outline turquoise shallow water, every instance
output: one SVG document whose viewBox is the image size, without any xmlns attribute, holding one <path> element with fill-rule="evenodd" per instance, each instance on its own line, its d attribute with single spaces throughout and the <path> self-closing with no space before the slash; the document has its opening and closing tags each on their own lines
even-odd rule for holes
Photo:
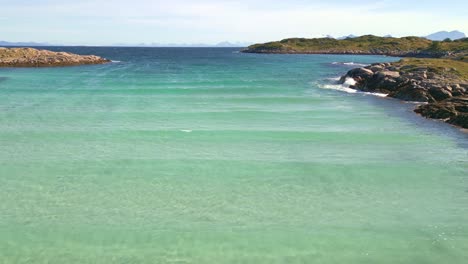
<svg viewBox="0 0 468 264">
<path fill-rule="evenodd" d="M 0 263 L 466 263 L 468 253 L 468 136 L 452 127 L 414 115 L 410 104 L 363 94 L 350 94 L 332 89 L 331 80 L 355 66 L 342 62 L 367 63 L 396 59 L 376 56 L 281 55 L 240 54 L 231 49 L 60 48 L 69 51 L 102 55 L 119 62 L 104 65 L 62 68 L 22 69 L 0 69 Z"/>
</svg>

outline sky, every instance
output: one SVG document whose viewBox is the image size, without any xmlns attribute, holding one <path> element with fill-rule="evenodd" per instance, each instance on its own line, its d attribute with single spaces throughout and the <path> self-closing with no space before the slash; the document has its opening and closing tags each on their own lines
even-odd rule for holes
<svg viewBox="0 0 468 264">
<path fill-rule="evenodd" d="M 30 41 L 72 45 L 104 45 L 150 43 L 203 43 L 212 44 L 225 41 L 257 43 L 293 37 L 322 37 L 328 34 L 337 37 L 351 34 L 358 35 L 370 34 L 379 35 L 406 36 L 410 35 L 423 36 L 442 30 L 459 30 L 468 34 L 468 0 L 436 1 L 384 0 L 380 1 L 360 0 L 329 0 L 325 1 L 307 0 L 166 0 L 12 0 L 0 0 L 0 40 L 13 41 Z"/>
</svg>

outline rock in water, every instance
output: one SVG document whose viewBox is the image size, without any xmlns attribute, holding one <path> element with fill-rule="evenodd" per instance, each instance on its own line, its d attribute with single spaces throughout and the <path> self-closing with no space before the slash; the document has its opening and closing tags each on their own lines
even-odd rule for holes
<svg viewBox="0 0 468 264">
<path fill-rule="evenodd" d="M 459 97 L 454 97 L 443 100 L 439 102 L 419 106 L 415 111 L 416 112 L 426 117 L 431 118 L 438 119 L 442 119 L 451 124 L 459 126 L 464 128 L 468 128 L 468 96 L 463 96 Z"/>
<path fill-rule="evenodd" d="M 94 55 L 81 55 L 65 52 L 56 52 L 45 50 L 40 50 L 32 48 L 0 48 L 0 67 L 43 67 L 64 66 L 68 66 L 92 64 L 102 64 L 110 62 L 110 60 Z"/>
</svg>

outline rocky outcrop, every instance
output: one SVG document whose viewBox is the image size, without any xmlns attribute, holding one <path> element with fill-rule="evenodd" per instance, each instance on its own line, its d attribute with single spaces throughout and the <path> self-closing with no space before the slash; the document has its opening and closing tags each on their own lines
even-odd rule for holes
<svg viewBox="0 0 468 264">
<path fill-rule="evenodd" d="M 414 110 L 416 112 L 428 118 L 441 119 L 451 124 L 459 126 L 464 128 L 468 128 L 468 96 L 460 96 L 458 97 L 453 97 L 434 103 L 423 105 Z"/>
<path fill-rule="evenodd" d="M 41 50 L 30 48 L 0 48 L 0 67 L 43 67 L 64 66 L 68 66 L 92 64 L 102 64 L 110 62 L 110 60 L 92 55 L 79 55 L 66 52 L 56 52 L 45 50 Z"/>
<path fill-rule="evenodd" d="M 350 83 L 347 79 L 352 78 L 355 82 L 350 88 L 368 92 L 384 93 L 391 97 L 406 101 L 411 101 L 425 103 L 418 106 L 414 111 L 428 118 L 439 119 L 454 125 L 464 128 L 468 128 L 468 80 L 454 68 L 450 68 L 438 65 L 443 60 L 429 60 L 429 63 L 418 61 L 416 62 L 403 60 L 395 63 L 381 63 L 375 64 L 362 68 L 353 69 L 340 79 L 340 83 Z M 460 62 L 462 67 L 466 63 Z"/>
</svg>

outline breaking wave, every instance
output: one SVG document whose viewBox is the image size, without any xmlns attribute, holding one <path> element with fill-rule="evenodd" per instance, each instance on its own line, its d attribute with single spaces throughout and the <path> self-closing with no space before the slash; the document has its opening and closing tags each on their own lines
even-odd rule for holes
<svg viewBox="0 0 468 264">
<path fill-rule="evenodd" d="M 331 78 L 327 80 L 332 80 L 335 82 L 333 83 L 329 83 L 319 84 L 318 86 L 323 89 L 327 89 L 336 90 L 348 93 L 354 94 L 356 94 L 354 93 L 371 95 L 379 97 L 387 97 L 388 95 L 389 94 L 379 93 L 375 93 L 359 91 L 349 87 L 356 84 L 356 81 L 352 78 L 347 77 L 344 83 L 343 84 L 339 84 L 338 82 L 340 78 Z"/>
<path fill-rule="evenodd" d="M 361 67 L 368 66 L 368 64 L 357 63 L 353 62 L 332 62 L 333 65 L 341 65 L 352 66 L 356 66 Z"/>
</svg>

